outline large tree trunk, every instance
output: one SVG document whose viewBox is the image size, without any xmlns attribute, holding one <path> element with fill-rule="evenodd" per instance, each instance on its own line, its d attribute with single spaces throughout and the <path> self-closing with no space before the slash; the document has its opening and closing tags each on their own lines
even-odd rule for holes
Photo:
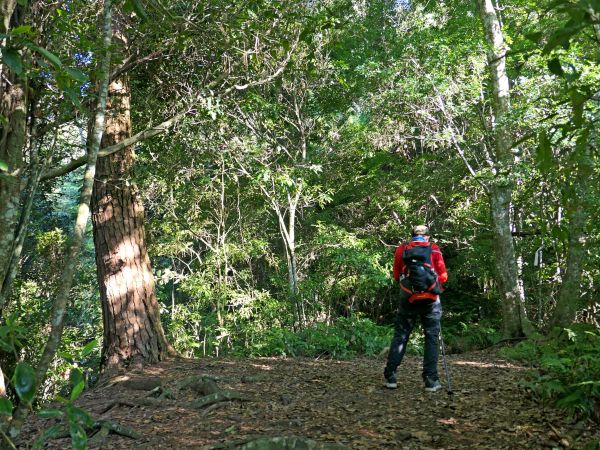
<svg viewBox="0 0 600 450">
<path fill-rule="evenodd" d="M 155 293 L 155 285 L 146 246 L 144 226 L 144 209 L 136 188 L 131 179 L 134 160 L 133 147 L 128 147 L 109 156 L 99 158 L 92 200 L 92 217 L 98 281 L 100 288 L 104 327 L 104 339 L 102 355 L 103 370 L 116 370 L 127 361 L 138 363 L 152 363 L 161 360 L 172 350 L 166 340 L 160 320 L 159 307 Z M 101 147 L 105 147 L 118 143 L 131 136 L 130 101 L 130 89 L 126 77 L 110 82 L 106 126 Z"/>
<path fill-rule="evenodd" d="M 494 134 L 494 162 L 496 171 L 495 178 L 489 185 L 491 213 L 494 233 L 496 265 L 499 289 L 503 306 L 503 331 L 506 338 L 519 337 L 527 334 L 532 330 L 526 316 L 523 295 L 519 288 L 517 264 L 511 231 L 510 210 L 512 191 L 511 167 L 514 162 L 514 157 L 511 151 L 512 139 L 509 123 L 510 95 L 509 80 L 506 72 L 505 59 L 507 49 L 498 17 L 494 6 L 491 0 L 478 0 L 478 5 L 488 47 L 488 64 L 493 92 L 492 101 L 494 116 L 492 123 Z"/>
</svg>

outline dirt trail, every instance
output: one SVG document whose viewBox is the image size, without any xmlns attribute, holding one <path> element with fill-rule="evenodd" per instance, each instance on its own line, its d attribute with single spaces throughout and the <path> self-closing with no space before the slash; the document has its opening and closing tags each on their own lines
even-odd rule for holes
<svg viewBox="0 0 600 450">
<path fill-rule="evenodd" d="M 146 396 L 147 392 L 129 389 L 125 382 L 83 393 L 79 405 L 94 415 L 116 421 L 141 433 L 142 437 L 136 440 L 111 434 L 92 448 L 113 449 L 200 448 L 257 436 L 295 435 L 357 449 L 383 448 L 398 449 L 528 449 L 562 447 L 580 448 L 591 438 L 592 428 L 582 422 L 575 424 L 558 411 L 535 404 L 518 384 L 524 373 L 524 368 L 483 352 L 449 356 L 449 361 L 455 395 L 451 401 L 444 390 L 433 394 L 424 392 L 420 377 L 420 358 L 407 356 L 399 371 L 399 389 L 389 390 L 383 387 L 382 373 L 383 359 L 361 358 L 345 361 L 330 360 L 261 358 L 257 359 L 208 359 L 164 362 L 133 377 L 160 377 L 167 388 L 190 375 L 209 374 L 216 377 L 219 388 L 235 390 L 250 402 L 231 401 L 198 410 L 189 408 L 189 401 L 199 396 L 191 391 L 181 391 L 176 400 L 165 400 L 158 406 L 116 406 L 102 413 L 115 400 L 127 401 Z M 54 422 L 39 419 L 29 422 L 24 435 L 34 437 Z M 69 448 L 69 439 L 56 439 L 44 448 Z"/>
</svg>

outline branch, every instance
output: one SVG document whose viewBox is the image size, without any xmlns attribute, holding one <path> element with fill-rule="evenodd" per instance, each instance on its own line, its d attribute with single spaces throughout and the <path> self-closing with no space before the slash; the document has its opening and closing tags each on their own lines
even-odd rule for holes
<svg viewBox="0 0 600 450">
<path fill-rule="evenodd" d="M 110 75 L 110 80 L 112 81 L 131 69 L 147 61 L 154 59 L 159 56 L 166 50 L 162 48 L 145 56 L 135 59 L 132 57 L 126 59 L 121 66 L 117 67 Z"/>
<path fill-rule="evenodd" d="M 106 147 L 99 151 L 98 157 L 104 157 L 110 155 L 139 142 L 157 135 L 163 133 L 188 113 L 190 109 L 189 107 L 174 116 L 158 125 L 142 131 L 114 145 Z M 41 176 L 41 181 L 43 181 L 64 175 L 84 165 L 87 160 L 87 155 L 83 156 L 73 160 L 61 167 L 47 171 Z"/>
<path fill-rule="evenodd" d="M 97 157 L 105 157 L 146 139 L 153 137 L 166 131 L 188 113 L 194 105 L 198 103 L 204 95 L 201 93 L 182 111 L 178 113 L 174 116 L 158 125 L 142 131 L 124 140 L 117 144 L 101 149 Z M 220 95 L 226 95 L 235 90 L 245 90 L 251 87 L 263 85 L 275 79 L 283 72 L 299 42 L 299 33 L 294 43 L 275 72 L 263 79 L 257 80 L 241 85 L 233 85 L 223 91 Z M 71 161 L 63 166 L 46 172 L 41 176 L 40 181 L 44 181 L 64 175 L 84 165 L 87 160 L 87 154 Z M 226 74 L 223 73 L 205 87 L 208 91 L 213 88 L 226 78 Z M 130 63 L 127 63 L 110 76 L 113 78 L 125 67 Z M 135 64 L 145 59 L 143 58 L 132 63 Z M 151 57 L 156 54 L 150 54 L 147 58 Z"/>
</svg>

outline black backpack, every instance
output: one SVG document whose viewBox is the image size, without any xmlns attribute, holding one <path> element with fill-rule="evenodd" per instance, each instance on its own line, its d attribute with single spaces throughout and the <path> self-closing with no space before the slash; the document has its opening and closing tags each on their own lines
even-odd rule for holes
<svg viewBox="0 0 600 450">
<path fill-rule="evenodd" d="M 405 289 L 411 292 L 416 293 L 430 292 L 434 294 L 440 294 L 442 291 L 438 276 L 433 267 L 431 258 L 432 250 L 431 244 L 426 245 L 418 245 L 409 247 L 403 251 L 402 258 L 406 267 L 406 277 L 402 280 L 402 284 Z"/>
</svg>

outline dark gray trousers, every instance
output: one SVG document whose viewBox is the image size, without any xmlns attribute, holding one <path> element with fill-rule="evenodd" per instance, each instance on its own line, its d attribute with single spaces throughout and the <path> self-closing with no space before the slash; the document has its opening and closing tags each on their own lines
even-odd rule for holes
<svg viewBox="0 0 600 450">
<path fill-rule="evenodd" d="M 412 303 L 407 302 L 410 294 L 403 292 L 395 323 L 395 332 L 391 343 L 386 366 L 384 370 L 384 375 L 387 379 L 394 375 L 403 358 L 410 335 L 419 318 L 425 335 L 423 367 L 422 376 L 434 380 L 438 380 L 437 368 L 439 349 L 440 322 L 442 313 L 441 303 L 439 299 L 433 302 L 427 301 L 416 301 Z"/>
</svg>

